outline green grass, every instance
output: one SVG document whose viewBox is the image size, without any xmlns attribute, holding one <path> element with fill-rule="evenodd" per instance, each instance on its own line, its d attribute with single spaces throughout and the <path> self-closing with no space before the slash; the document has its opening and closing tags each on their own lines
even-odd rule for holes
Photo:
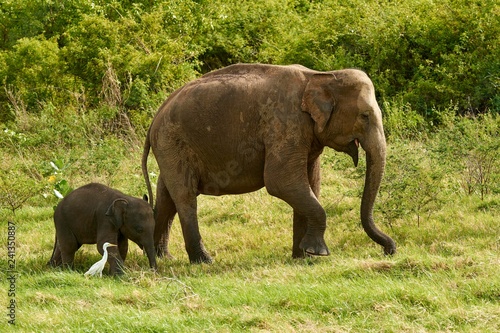
<svg viewBox="0 0 500 333">
<path fill-rule="evenodd" d="M 136 141 L 88 135 L 86 142 L 68 149 L 47 143 L 35 148 L 7 132 L 4 139 L 1 186 L 4 193 L 30 198 L 13 215 L 2 200 L 0 242 L 7 243 L 7 220 L 15 221 L 17 270 L 16 291 L 16 327 L 22 332 L 239 332 L 495 332 L 500 330 L 500 234 L 498 217 L 500 210 L 500 166 L 497 158 L 499 117 L 486 117 L 480 121 L 472 119 L 454 119 L 436 133 L 421 133 L 419 141 L 406 139 L 404 134 L 390 137 L 386 173 L 375 211 L 376 224 L 394 238 L 399 252 L 393 257 L 384 257 L 381 248 L 367 237 L 359 224 L 359 208 L 364 176 L 364 157 L 360 155 L 360 165 L 355 169 L 349 157 L 326 149 L 322 160 L 323 168 L 321 201 L 328 215 L 326 240 L 331 252 L 330 257 L 295 260 L 291 258 L 292 208 L 261 190 L 243 196 L 199 197 L 200 228 L 206 247 L 214 258 L 212 265 L 189 265 L 178 219 L 174 223 L 170 245 L 174 260 L 160 259 L 158 272 L 151 272 L 143 252 L 132 242 L 126 264 L 126 273 L 123 277 L 84 278 L 83 273 L 100 257 L 93 245 L 86 245 L 77 253 L 74 271 L 47 268 L 54 242 L 53 209 L 58 200 L 51 194 L 55 182 L 66 180 L 73 189 L 91 181 L 99 181 L 139 197 L 145 192 L 140 167 L 141 143 Z M 9 303 L 8 258 L 5 250 L 0 262 L 3 271 L 1 305 Z M 480 171 L 466 166 L 493 160 L 484 183 L 477 182 Z M 65 167 L 56 173 L 48 162 L 58 160 Z M 28 140 L 38 139 L 37 132 L 23 132 Z M 150 172 L 159 173 L 154 160 L 150 157 Z M 1 332 L 8 327 L 6 315 L 0 323 Z"/>
<path fill-rule="evenodd" d="M 158 273 L 148 271 L 146 258 L 135 244 L 131 244 L 126 264 L 127 273 L 121 277 L 85 278 L 83 274 L 99 257 L 94 245 L 86 245 L 78 252 L 74 271 L 64 271 L 45 266 L 52 252 L 54 233 L 52 217 L 53 199 L 26 205 L 13 216 L 5 209 L 1 215 L 16 221 L 16 255 L 17 265 L 16 298 L 17 305 L 16 326 L 19 331 L 30 332 L 317 332 L 495 332 L 500 330 L 500 268 L 499 195 L 493 192 L 485 200 L 449 190 L 450 186 L 444 185 L 435 191 L 446 191 L 447 199 L 418 220 L 414 212 L 402 213 L 390 221 L 378 208 L 376 215 L 378 225 L 396 239 L 399 253 L 392 257 L 383 257 L 382 250 L 365 235 L 359 224 L 359 194 L 362 183 L 363 166 L 358 170 L 350 166 L 349 158 L 327 150 L 323 162 L 323 188 L 321 200 L 328 213 L 326 240 L 332 253 L 329 257 L 291 260 L 291 209 L 284 203 L 268 195 L 264 190 L 240 196 L 199 197 L 200 228 L 206 246 L 215 259 L 212 265 L 189 265 L 178 220 L 174 221 L 171 249 L 175 260 L 160 259 Z M 140 152 L 138 148 L 120 161 L 132 182 L 118 180 L 114 186 L 137 195 L 141 188 L 140 170 L 134 165 Z M 7 236 L 7 220 L 2 222 L 1 242 L 5 245 Z M 391 146 L 392 151 L 408 147 L 409 143 L 396 143 Z M 10 298 L 5 291 L 0 296 L 1 304 L 8 304 Z M 2 332 L 8 327 L 6 315 L 0 323 Z M 0 264 L 7 268 L 7 256 L 3 253 Z M 388 164 L 388 174 L 394 173 L 394 165 Z M 449 176 L 443 176 L 440 183 L 448 184 Z M 3 277 L 1 286 L 10 287 Z"/>
</svg>

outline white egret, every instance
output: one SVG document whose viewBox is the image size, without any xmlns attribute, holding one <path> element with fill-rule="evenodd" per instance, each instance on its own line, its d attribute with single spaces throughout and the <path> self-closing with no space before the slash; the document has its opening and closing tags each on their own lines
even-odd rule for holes
<svg viewBox="0 0 500 333">
<path fill-rule="evenodd" d="M 55 195 L 60 199 L 62 199 L 65 197 L 56 189 L 53 190 Z"/>
<path fill-rule="evenodd" d="M 100 277 L 102 277 L 102 272 L 107 261 L 108 255 L 107 248 L 110 246 L 117 246 L 117 245 L 107 242 L 103 244 L 103 251 L 104 251 L 102 259 L 92 265 L 88 271 L 84 274 L 86 276 L 99 274 Z"/>
</svg>

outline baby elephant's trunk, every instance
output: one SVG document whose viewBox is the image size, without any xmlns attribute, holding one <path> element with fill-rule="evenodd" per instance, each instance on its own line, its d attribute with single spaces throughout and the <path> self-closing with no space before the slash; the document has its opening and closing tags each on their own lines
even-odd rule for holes
<svg viewBox="0 0 500 333">
<path fill-rule="evenodd" d="M 156 256 L 153 243 L 152 245 L 151 243 L 150 245 L 144 246 L 144 250 L 149 260 L 150 267 L 155 270 L 157 269 L 156 258 Z"/>
</svg>

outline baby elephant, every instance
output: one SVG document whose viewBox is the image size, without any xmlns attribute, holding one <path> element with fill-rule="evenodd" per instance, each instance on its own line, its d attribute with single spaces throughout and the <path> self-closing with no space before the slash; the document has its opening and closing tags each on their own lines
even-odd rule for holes
<svg viewBox="0 0 500 333">
<path fill-rule="evenodd" d="M 126 195 L 119 191 L 98 183 L 90 183 L 73 191 L 59 203 L 55 210 L 54 217 L 56 236 L 53 253 L 49 263 L 53 267 L 62 265 L 72 267 L 75 253 L 83 244 L 97 244 L 98 253 L 103 254 L 103 244 L 107 242 L 118 245 L 108 249 L 109 255 L 110 275 L 121 274 L 124 261 L 128 251 L 128 238 L 139 245 L 147 254 L 149 261 L 150 267 L 156 269 L 156 262 L 153 238 L 155 223 L 152 209 L 147 201 Z"/>
</svg>

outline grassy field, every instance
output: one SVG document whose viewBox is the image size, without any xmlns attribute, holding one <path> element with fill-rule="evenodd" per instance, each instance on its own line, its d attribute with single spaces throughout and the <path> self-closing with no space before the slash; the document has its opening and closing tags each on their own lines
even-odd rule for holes
<svg viewBox="0 0 500 333">
<path fill-rule="evenodd" d="M 189 265 L 178 221 L 174 223 L 171 250 L 175 260 L 160 259 L 158 273 L 147 270 L 147 259 L 133 243 L 126 264 L 127 273 L 121 277 L 86 278 L 82 275 L 99 256 L 94 246 L 88 245 L 77 253 L 75 271 L 63 271 L 45 266 L 52 252 L 54 233 L 52 214 L 56 198 L 51 196 L 38 204 L 32 199 L 14 214 L 2 209 L 1 240 L 4 250 L 8 235 L 8 219 L 16 225 L 16 264 L 15 296 L 9 295 L 8 251 L 2 250 L 1 265 L 4 275 L 0 297 L 4 315 L 0 325 L 1 332 L 9 329 L 9 301 L 16 300 L 15 324 L 18 331 L 29 332 L 368 332 L 500 332 L 500 232 L 499 227 L 500 195 L 493 184 L 483 200 L 476 189 L 467 195 L 462 168 L 454 171 L 440 147 L 438 139 L 430 141 L 391 140 L 385 184 L 380 195 L 375 215 L 378 225 L 395 239 L 398 245 L 398 253 L 392 257 L 383 256 L 382 249 L 366 236 L 359 223 L 359 199 L 363 182 L 364 164 L 355 169 L 347 156 L 326 150 L 323 160 L 323 183 L 321 200 L 328 214 L 326 241 L 331 251 L 330 257 L 291 260 L 291 209 L 284 203 L 268 195 L 264 190 L 240 196 L 199 197 L 200 228 L 206 246 L 215 259 L 212 265 Z M 132 145 L 127 147 L 117 162 L 122 171 L 109 177 L 108 183 L 128 193 L 139 196 L 145 191 L 139 169 L 140 147 Z M 73 187 L 81 186 L 84 181 L 103 180 L 102 176 L 91 175 L 90 179 L 71 177 Z M 155 162 L 151 159 L 151 169 L 155 170 Z"/>
</svg>

